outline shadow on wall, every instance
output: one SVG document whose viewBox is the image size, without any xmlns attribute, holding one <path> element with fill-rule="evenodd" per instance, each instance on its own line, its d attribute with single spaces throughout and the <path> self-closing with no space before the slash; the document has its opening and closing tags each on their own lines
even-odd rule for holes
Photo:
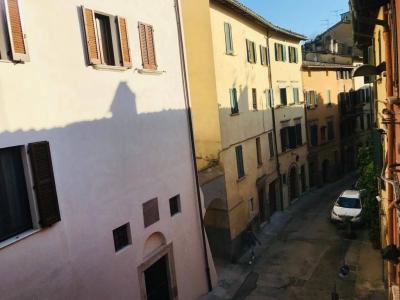
<svg viewBox="0 0 400 300">
<path fill-rule="evenodd" d="M 61 225 L 68 237 L 68 246 L 72 249 L 79 249 L 80 253 L 95 253 L 98 247 L 113 247 L 112 242 L 104 237 L 104 232 L 108 234 L 117 225 L 126 223 L 128 217 L 136 222 L 131 223 L 133 232 L 143 230 L 141 203 L 158 196 L 157 191 L 164 191 L 172 196 L 178 193 L 191 191 L 190 187 L 184 187 L 186 191 L 177 190 L 183 186 L 174 184 L 175 180 L 186 179 L 190 181 L 193 171 L 186 114 L 185 110 L 169 110 L 153 113 L 136 113 L 136 96 L 125 82 L 120 82 L 117 88 L 110 109 L 112 117 L 91 121 L 77 122 L 64 127 L 48 129 L 10 132 L 6 131 L 0 133 L 1 147 L 24 145 L 33 142 L 46 140 L 50 142 L 54 172 L 62 220 Z M 102 270 L 98 263 L 98 255 L 82 255 L 77 257 L 72 268 L 81 265 L 92 270 L 95 275 L 86 284 L 88 288 L 99 287 L 99 282 L 110 282 L 108 276 Z M 35 279 L 22 276 L 18 273 L 18 278 L 10 278 L 11 282 L 30 280 L 33 287 L 36 279 L 39 285 L 44 280 L 60 281 L 65 280 L 65 275 L 78 272 L 60 271 L 58 277 L 46 278 L 39 276 Z M 13 270 L 17 261 L 1 262 L 3 274 L 16 274 Z M 64 253 L 65 249 L 56 243 L 50 253 Z M 58 257 L 57 259 L 66 260 L 64 265 L 70 265 L 70 257 Z M 82 243 L 82 241 L 92 241 L 92 243 Z M 39 256 L 38 261 L 44 259 Z"/>
<path fill-rule="evenodd" d="M 52 150 L 56 181 L 65 174 L 80 174 L 84 175 L 99 174 L 104 175 L 87 187 L 87 182 L 80 182 L 81 187 L 85 190 L 97 193 L 101 191 L 107 194 L 112 193 L 112 189 L 107 188 L 107 182 L 101 180 L 111 176 L 126 178 L 126 176 L 147 174 L 149 170 L 156 170 L 160 164 L 174 169 L 177 161 L 188 162 L 190 158 L 188 153 L 187 160 L 183 160 L 180 149 L 189 150 L 189 138 L 187 130 L 181 130 L 187 137 L 177 134 L 183 124 L 187 125 L 186 110 L 166 110 L 154 113 L 137 113 L 135 95 L 124 81 L 118 85 L 110 110 L 111 117 L 92 121 L 78 122 L 62 127 L 40 130 L 0 132 L 1 147 L 12 146 L 42 140 L 48 140 Z M 63 189 L 67 195 L 79 187 L 64 185 L 68 182 L 72 183 L 72 180 L 65 180 L 58 189 Z M 124 192 L 133 192 L 136 183 L 132 180 L 132 186 L 127 186 L 121 183 Z M 87 174 L 85 170 L 91 170 Z"/>
</svg>

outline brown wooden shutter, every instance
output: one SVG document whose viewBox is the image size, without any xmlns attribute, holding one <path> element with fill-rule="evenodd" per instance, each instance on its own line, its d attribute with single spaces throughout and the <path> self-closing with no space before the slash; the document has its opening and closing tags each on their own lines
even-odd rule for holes
<svg viewBox="0 0 400 300">
<path fill-rule="evenodd" d="M 156 70 L 157 68 L 155 49 L 154 44 L 154 40 L 153 27 L 150 25 L 139 23 L 139 34 L 141 49 L 143 65 L 144 70 L 145 69 Z"/>
<path fill-rule="evenodd" d="M 82 6 L 82 14 L 84 23 L 85 31 L 85 35 L 87 46 L 87 51 L 88 59 L 90 64 L 99 64 L 101 63 L 98 44 L 97 41 L 96 31 L 93 10 L 86 8 Z"/>
<path fill-rule="evenodd" d="M 156 57 L 154 44 L 153 27 L 149 25 L 147 25 L 146 28 L 146 32 L 147 46 L 149 61 L 150 69 L 157 69 Z"/>
<path fill-rule="evenodd" d="M 118 16 L 117 17 L 117 21 L 119 33 L 119 37 L 121 53 L 122 61 L 122 65 L 126 67 L 131 68 L 132 66 L 129 44 L 128 39 L 127 28 L 126 19 L 122 17 Z"/>
<path fill-rule="evenodd" d="M 23 62 L 29 61 L 29 55 L 27 50 L 27 46 L 25 36 L 23 32 L 22 24 L 21 20 L 20 9 L 18 0 L 5 0 L 5 9 L 7 20 L 11 48 L 12 58 L 15 61 L 25 61 Z"/>
<path fill-rule="evenodd" d="M 142 204 L 143 211 L 144 227 L 147 227 L 159 221 L 158 199 L 156 198 L 153 199 L 146 202 Z"/>
<path fill-rule="evenodd" d="M 28 145 L 28 150 L 30 157 L 34 186 L 39 214 L 39 222 L 42 227 L 48 227 L 61 220 L 59 209 L 56 189 L 51 158 L 49 143 L 45 141 L 43 142 L 32 143 Z"/>
</svg>

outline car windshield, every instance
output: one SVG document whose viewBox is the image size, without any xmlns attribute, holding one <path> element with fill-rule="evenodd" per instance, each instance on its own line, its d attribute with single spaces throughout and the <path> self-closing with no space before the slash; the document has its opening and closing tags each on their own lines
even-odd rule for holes
<svg viewBox="0 0 400 300">
<path fill-rule="evenodd" d="M 339 197 L 337 203 L 340 207 L 347 208 L 352 208 L 356 209 L 357 208 L 361 208 L 360 200 L 356 198 Z"/>
</svg>

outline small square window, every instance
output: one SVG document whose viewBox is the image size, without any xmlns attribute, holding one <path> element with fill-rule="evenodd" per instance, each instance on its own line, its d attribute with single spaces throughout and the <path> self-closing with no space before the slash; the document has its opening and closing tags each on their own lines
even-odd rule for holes
<svg viewBox="0 0 400 300">
<path fill-rule="evenodd" d="M 157 197 L 153 199 L 146 202 L 142 204 L 143 212 L 144 226 L 145 228 L 159 221 L 159 216 L 158 201 Z"/>
<path fill-rule="evenodd" d="M 113 230 L 113 235 L 115 250 L 117 252 L 124 248 L 132 243 L 131 240 L 131 235 L 129 223 L 126 224 L 121 226 Z"/>
<path fill-rule="evenodd" d="M 180 195 L 177 195 L 169 199 L 170 211 L 171 216 L 172 216 L 180 212 L 181 212 L 181 206 L 180 199 Z"/>
</svg>

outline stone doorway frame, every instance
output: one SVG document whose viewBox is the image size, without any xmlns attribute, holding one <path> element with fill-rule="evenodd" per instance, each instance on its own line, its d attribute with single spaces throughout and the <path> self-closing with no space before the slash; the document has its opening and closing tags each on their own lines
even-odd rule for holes
<svg viewBox="0 0 400 300">
<path fill-rule="evenodd" d="M 173 247 L 172 242 L 168 244 L 163 246 L 158 249 L 149 257 L 138 267 L 138 273 L 140 292 L 142 300 L 146 300 L 147 298 L 146 286 L 145 277 L 145 271 L 150 267 L 156 262 L 164 256 L 166 256 L 167 262 L 167 272 L 169 284 L 170 299 L 174 300 L 178 300 L 178 292 L 176 278 L 175 266 L 173 252 Z"/>
</svg>

